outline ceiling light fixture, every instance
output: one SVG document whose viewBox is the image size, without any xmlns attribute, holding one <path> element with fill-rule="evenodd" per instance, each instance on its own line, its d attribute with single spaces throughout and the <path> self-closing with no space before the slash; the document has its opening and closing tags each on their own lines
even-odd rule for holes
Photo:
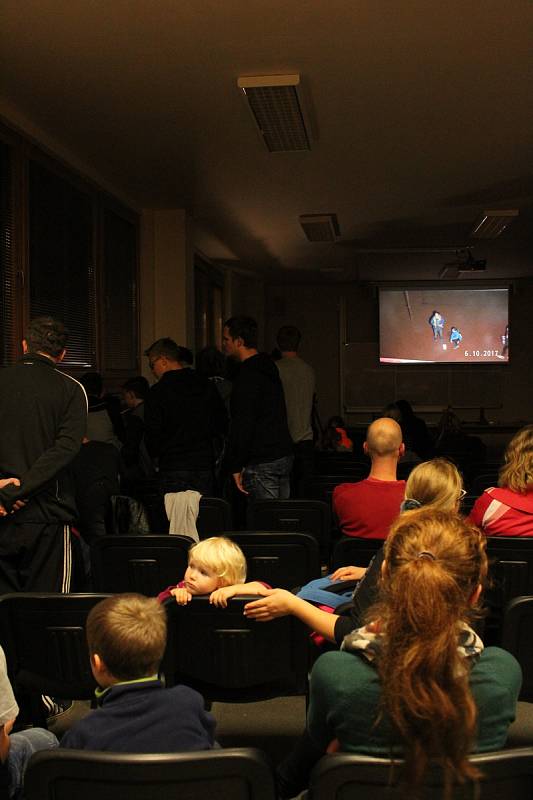
<svg viewBox="0 0 533 800">
<path fill-rule="evenodd" d="M 300 77 L 297 73 L 290 75 L 281 75 L 238 77 L 237 84 L 244 95 L 267 149 L 271 152 L 286 152 L 310 150 L 310 139 L 306 127 L 300 89 Z"/>
<path fill-rule="evenodd" d="M 472 238 L 494 239 L 499 236 L 518 215 L 519 211 L 514 208 L 509 210 L 501 210 L 485 211 L 480 219 L 470 234 Z"/>
<path fill-rule="evenodd" d="M 330 213 L 312 214 L 300 215 L 299 220 L 300 224 L 308 240 L 312 242 L 334 242 L 340 235 L 340 231 L 336 214 Z"/>
</svg>

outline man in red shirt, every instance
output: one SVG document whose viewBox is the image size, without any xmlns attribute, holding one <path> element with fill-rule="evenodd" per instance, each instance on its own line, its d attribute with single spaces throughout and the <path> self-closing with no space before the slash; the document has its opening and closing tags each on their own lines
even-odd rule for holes
<svg viewBox="0 0 533 800">
<path fill-rule="evenodd" d="M 400 512 L 400 504 L 404 498 L 405 482 L 396 479 L 397 462 L 406 450 L 402 440 L 402 431 L 397 422 L 390 418 L 381 418 L 376 420 L 369 426 L 363 450 L 371 458 L 371 468 L 368 478 L 356 483 L 344 483 L 336 487 L 333 494 L 333 508 L 343 535 L 365 538 L 386 538 L 391 524 Z"/>
</svg>

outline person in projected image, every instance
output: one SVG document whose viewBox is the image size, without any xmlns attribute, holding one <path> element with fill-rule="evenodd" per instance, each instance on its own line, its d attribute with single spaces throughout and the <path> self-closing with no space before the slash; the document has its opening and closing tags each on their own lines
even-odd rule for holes
<svg viewBox="0 0 533 800">
<path fill-rule="evenodd" d="M 443 339 L 444 327 L 446 321 L 442 315 L 436 310 L 434 310 L 428 320 L 428 322 L 432 328 L 434 341 L 441 340 Z"/>
<path fill-rule="evenodd" d="M 455 350 L 459 348 L 461 342 L 463 337 L 459 330 L 454 326 L 451 327 L 449 340 Z"/>
<path fill-rule="evenodd" d="M 502 348 L 502 352 L 501 354 L 504 359 L 508 355 L 509 347 L 509 326 L 507 323 L 504 334 L 501 336 Z"/>
</svg>

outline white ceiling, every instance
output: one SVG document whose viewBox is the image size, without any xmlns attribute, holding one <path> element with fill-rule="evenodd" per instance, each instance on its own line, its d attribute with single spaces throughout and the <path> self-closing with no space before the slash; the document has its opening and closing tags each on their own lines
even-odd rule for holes
<svg viewBox="0 0 533 800">
<path fill-rule="evenodd" d="M 235 261 L 268 274 L 317 275 L 320 268 L 342 268 L 336 278 L 434 278 L 451 253 L 390 255 L 360 251 L 385 247 L 438 247 L 474 244 L 475 257 L 489 256 L 486 278 L 533 276 L 533 147 L 533 4 L 528 0 L 332 0 L 65 0 L 3 0 L 0 33 L 0 107 L 15 109 L 132 198 L 139 207 L 186 207 L 197 223 L 202 250 L 210 257 Z M 265 149 L 236 85 L 238 75 L 300 73 L 309 103 L 314 135 L 311 152 L 271 154 Z M 520 216 L 498 242 L 487 247 L 467 238 L 482 210 L 491 208 L 519 208 Z M 336 212 L 342 236 L 336 244 L 310 244 L 297 223 L 300 213 Z"/>
</svg>

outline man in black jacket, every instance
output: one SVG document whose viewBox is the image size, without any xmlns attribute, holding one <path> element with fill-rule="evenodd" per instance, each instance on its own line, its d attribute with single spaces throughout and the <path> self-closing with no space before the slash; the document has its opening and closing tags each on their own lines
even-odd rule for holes
<svg viewBox="0 0 533 800">
<path fill-rule="evenodd" d="M 69 591 L 71 570 L 70 523 L 77 517 L 73 489 L 67 468 L 79 449 L 85 432 L 87 420 L 87 399 L 83 387 L 74 379 L 55 368 L 64 359 L 67 332 L 62 323 L 50 317 L 39 317 L 29 324 L 23 343 L 24 355 L 15 366 L 0 370 L 0 418 L 2 422 L 0 441 L 0 479 L 17 478 L 17 483 L 0 488 L 0 593 L 19 591 Z"/>
<path fill-rule="evenodd" d="M 193 489 L 205 495 L 212 495 L 214 490 L 214 461 L 213 438 L 227 431 L 227 412 L 214 384 L 190 368 L 183 368 L 181 348 L 170 338 L 156 340 L 145 352 L 152 372 L 159 381 L 151 388 L 145 401 L 145 442 L 149 455 L 153 458 L 158 458 L 160 481 L 163 492 L 174 492 Z"/>
<path fill-rule="evenodd" d="M 238 489 L 251 497 L 260 499 L 289 497 L 293 446 L 288 427 L 284 395 L 279 373 L 274 362 L 268 355 L 257 353 L 257 323 L 251 317 L 237 316 L 226 320 L 223 333 L 223 347 L 226 355 L 241 362 L 240 370 L 234 384 L 230 400 L 231 420 L 227 462 Z"/>
</svg>

